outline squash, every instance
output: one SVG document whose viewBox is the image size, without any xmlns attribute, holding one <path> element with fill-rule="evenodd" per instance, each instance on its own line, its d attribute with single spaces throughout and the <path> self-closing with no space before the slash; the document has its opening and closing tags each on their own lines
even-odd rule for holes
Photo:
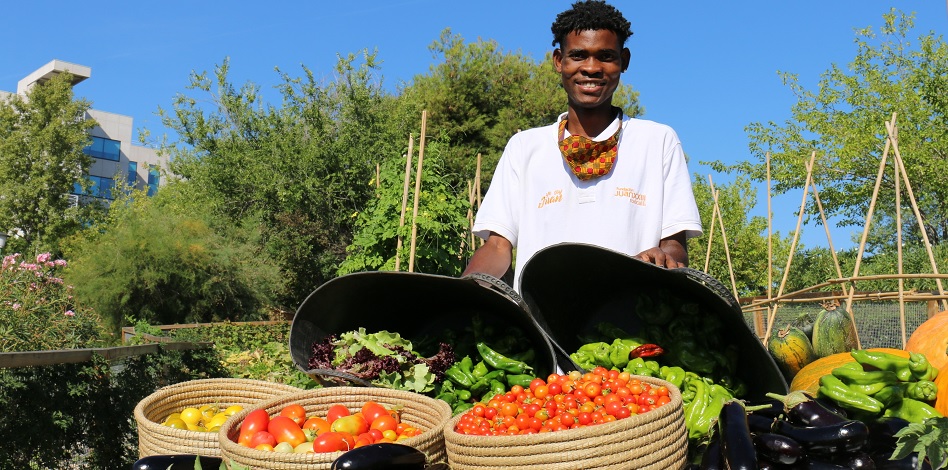
<svg viewBox="0 0 948 470">
<path fill-rule="evenodd" d="M 819 312 L 813 326 L 812 339 L 813 348 L 818 357 L 825 357 L 839 353 L 846 353 L 858 347 L 856 329 L 848 313 L 840 307 L 838 301 L 823 303 L 823 310 Z"/>
<path fill-rule="evenodd" d="M 849 352 L 830 355 L 816 360 L 803 367 L 794 377 L 790 385 L 790 391 L 802 390 L 816 396 L 819 385 L 819 379 L 823 376 L 831 373 L 833 369 L 845 364 L 856 361 Z M 908 357 L 908 352 L 900 349 L 882 348 L 870 348 L 869 351 L 873 351 L 884 352 L 897 355 L 901 357 Z M 941 395 L 941 389 L 939 391 Z"/>
<path fill-rule="evenodd" d="M 813 326 L 817 315 L 818 314 L 812 311 L 806 311 L 799 315 L 790 325 L 798 328 L 812 341 Z"/>
<path fill-rule="evenodd" d="M 768 350 L 788 381 L 792 380 L 795 375 L 805 366 L 817 358 L 812 345 L 804 331 L 788 324 L 786 328 L 779 330 L 773 334 L 767 344 Z"/>
<path fill-rule="evenodd" d="M 948 368 L 939 369 L 939 372 L 935 379 L 935 381 L 938 391 L 935 407 L 943 416 L 948 416 Z"/>
<path fill-rule="evenodd" d="M 935 315 L 924 322 L 913 332 L 906 344 L 905 350 L 924 354 L 931 364 L 940 371 L 948 371 L 948 311 L 944 311 Z"/>
</svg>

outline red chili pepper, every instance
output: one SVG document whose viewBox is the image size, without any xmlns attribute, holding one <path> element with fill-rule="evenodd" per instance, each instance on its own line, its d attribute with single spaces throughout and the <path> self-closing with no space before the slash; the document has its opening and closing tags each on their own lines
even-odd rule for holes
<svg viewBox="0 0 948 470">
<path fill-rule="evenodd" d="M 641 357 L 653 357 L 658 356 L 664 353 L 664 349 L 656 344 L 643 344 L 631 350 L 629 355 L 630 359 L 633 359 Z"/>
</svg>

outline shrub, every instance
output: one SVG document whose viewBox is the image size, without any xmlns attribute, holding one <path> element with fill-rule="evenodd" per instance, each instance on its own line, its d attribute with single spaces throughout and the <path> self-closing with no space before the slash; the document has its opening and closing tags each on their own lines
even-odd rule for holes
<svg viewBox="0 0 948 470">
<path fill-rule="evenodd" d="M 76 348 L 96 347 L 106 342 L 107 334 L 101 325 L 100 318 L 94 310 L 79 304 L 73 296 L 73 287 L 64 283 L 62 278 L 58 277 L 57 271 L 68 264 L 64 259 L 53 259 L 49 253 L 37 255 L 35 262 L 21 261 L 18 253 L 4 257 L 0 269 L 0 352 L 71 349 Z"/>
</svg>

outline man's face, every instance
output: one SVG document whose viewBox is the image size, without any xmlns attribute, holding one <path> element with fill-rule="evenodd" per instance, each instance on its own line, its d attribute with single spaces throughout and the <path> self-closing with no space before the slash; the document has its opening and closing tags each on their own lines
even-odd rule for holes
<svg viewBox="0 0 948 470">
<path fill-rule="evenodd" d="M 559 49 L 554 50 L 553 59 L 556 70 L 561 76 L 563 88 L 567 91 L 569 105 L 576 108 L 593 109 L 601 107 L 610 108 L 613 94 L 618 86 L 621 74 L 629 64 L 629 50 L 621 47 L 618 37 L 612 30 L 586 30 L 572 32 L 566 35 Z"/>
</svg>

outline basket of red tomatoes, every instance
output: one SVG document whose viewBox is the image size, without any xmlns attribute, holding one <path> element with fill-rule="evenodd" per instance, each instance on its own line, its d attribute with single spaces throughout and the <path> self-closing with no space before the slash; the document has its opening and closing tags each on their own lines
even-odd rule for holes
<svg viewBox="0 0 948 470">
<path fill-rule="evenodd" d="M 607 370 L 600 367 L 588 372 L 573 371 L 568 374 L 555 374 L 533 380 L 528 387 L 514 386 L 508 393 L 496 395 L 486 403 L 479 403 L 469 410 L 451 419 L 443 429 L 449 467 L 455 470 L 497 468 L 514 469 L 548 469 L 607 468 L 664 469 L 685 467 L 687 459 L 687 432 L 684 421 L 680 391 L 673 385 L 660 379 Z"/>
<path fill-rule="evenodd" d="M 446 402 L 412 392 L 381 388 L 341 386 L 316 389 L 278 397 L 237 413 L 220 428 L 218 436 L 223 459 L 238 468 L 265 469 L 331 468 L 333 461 L 349 450 L 381 443 L 397 443 L 412 447 L 426 455 L 428 463 L 445 462 L 446 458 L 442 429 L 451 416 L 451 410 Z"/>
</svg>

